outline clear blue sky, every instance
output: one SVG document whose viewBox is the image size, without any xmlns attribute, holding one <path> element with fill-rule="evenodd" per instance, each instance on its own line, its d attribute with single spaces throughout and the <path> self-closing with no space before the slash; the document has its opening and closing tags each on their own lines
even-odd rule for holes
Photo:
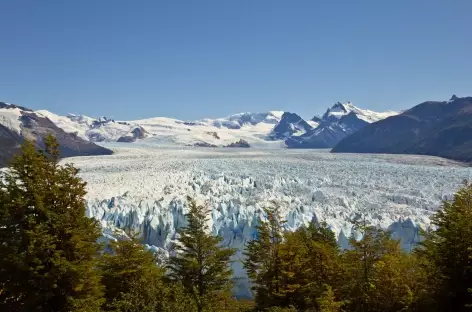
<svg viewBox="0 0 472 312">
<path fill-rule="evenodd" d="M 71 112 L 96 116 L 105 115 L 120 119 L 166 116 L 187 119 L 222 116 L 244 111 L 288 110 L 306 117 L 322 112 L 335 101 L 351 100 L 358 106 L 375 110 L 403 109 L 428 99 L 446 100 L 454 93 L 460 96 L 472 95 L 472 0 L 348 0 L 344 1 L 290 0 L 166 0 L 75 0 L 0 0 L 1 23 L 0 32 L 0 100 L 63 114 Z"/>
</svg>

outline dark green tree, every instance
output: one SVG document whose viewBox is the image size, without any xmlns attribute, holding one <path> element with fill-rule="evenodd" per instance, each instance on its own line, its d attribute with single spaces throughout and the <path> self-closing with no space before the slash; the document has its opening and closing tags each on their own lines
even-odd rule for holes
<svg viewBox="0 0 472 312">
<path fill-rule="evenodd" d="M 472 310 L 472 294 L 470 290 L 472 286 L 472 184 L 467 184 L 456 193 L 452 202 L 443 202 L 443 207 L 432 217 L 432 223 L 435 228 L 427 236 L 421 247 L 417 251 L 418 255 L 424 260 L 423 264 L 428 272 L 428 285 L 430 285 L 430 298 L 434 298 L 428 308 L 429 311 L 467 311 Z"/>
<path fill-rule="evenodd" d="M 45 151 L 37 151 L 33 142 L 25 142 L 20 155 L 16 156 L 7 170 L 0 179 L 0 236 L 2 241 L 0 245 L 0 311 L 99 311 L 103 300 L 103 296 L 99 273 L 96 269 L 97 257 L 101 248 L 97 241 L 101 234 L 98 222 L 85 216 L 85 184 L 77 175 L 79 170 L 70 165 L 59 165 L 59 153 L 58 146 L 54 138 L 48 136 L 45 141 L 46 147 Z"/>
<path fill-rule="evenodd" d="M 358 241 L 353 236 L 350 240 L 351 249 L 346 251 L 343 256 L 343 263 L 347 281 L 344 285 L 343 299 L 349 301 L 347 307 L 349 311 L 371 312 L 394 311 L 405 311 L 413 300 L 414 295 L 408 279 L 405 275 L 416 273 L 408 266 L 414 262 L 409 261 L 409 256 L 402 251 L 398 240 L 393 240 L 388 232 L 368 225 L 364 222 L 355 222 L 355 228 L 362 233 L 362 239 Z"/>
<path fill-rule="evenodd" d="M 188 293 L 181 283 L 173 280 L 165 279 L 165 289 L 166 297 L 164 309 L 163 311 L 168 312 L 192 312 L 198 310 L 193 299 Z"/>
<path fill-rule="evenodd" d="M 342 302 L 337 302 L 333 291 L 331 286 L 327 285 L 325 285 L 325 289 L 326 288 L 317 300 L 319 307 L 318 311 L 323 312 L 337 312 L 341 311 L 343 304 Z"/>
<path fill-rule="evenodd" d="M 267 219 L 266 221 L 261 220 L 259 224 L 256 228 L 257 232 L 257 236 L 246 245 L 244 265 L 248 275 L 253 284 L 252 288 L 254 295 L 257 308 L 262 310 L 274 306 L 286 306 L 286 301 L 284 298 L 286 293 L 282 283 L 283 273 L 281 248 L 283 242 L 284 220 L 282 220 L 278 205 L 272 207 L 266 208 L 265 212 Z"/>
<path fill-rule="evenodd" d="M 104 311 L 149 312 L 153 312 L 164 311 L 166 306 L 169 294 L 163 282 L 164 269 L 157 265 L 158 260 L 156 255 L 149 251 L 145 250 L 144 246 L 140 243 L 136 236 L 131 236 L 131 238 L 126 240 L 121 240 L 110 243 L 110 253 L 104 254 L 99 267 L 102 271 L 106 302 L 104 305 Z"/>
<path fill-rule="evenodd" d="M 186 216 L 188 224 L 184 227 L 178 230 L 179 238 L 173 249 L 174 255 L 170 258 L 168 267 L 170 278 L 181 283 L 188 294 L 192 297 L 199 312 L 205 309 L 211 309 L 219 292 L 227 290 L 231 283 L 232 271 L 230 267 L 230 258 L 235 253 L 235 249 L 227 248 L 221 246 L 222 238 L 209 234 L 208 220 L 209 210 L 206 206 L 199 205 L 192 199 L 188 196 L 189 212 Z"/>
<path fill-rule="evenodd" d="M 314 221 L 307 226 L 304 226 L 292 233 L 288 232 L 284 234 L 284 240 L 281 250 L 282 258 L 283 278 L 282 283 L 288 299 L 287 304 L 295 306 L 297 309 L 315 311 L 321 309 L 317 299 L 322 297 L 327 286 L 334 287 L 341 281 L 342 277 L 340 262 L 340 251 L 336 241 L 335 235 L 324 222 L 320 224 Z"/>
</svg>

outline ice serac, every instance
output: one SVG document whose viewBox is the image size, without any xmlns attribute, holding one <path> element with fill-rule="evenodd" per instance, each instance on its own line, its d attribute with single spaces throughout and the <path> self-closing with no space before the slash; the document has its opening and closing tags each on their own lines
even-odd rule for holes
<svg viewBox="0 0 472 312">
<path fill-rule="evenodd" d="M 380 113 L 361 109 L 355 106 L 350 102 L 343 103 L 338 102 L 329 108 L 321 118 L 316 116 L 311 120 L 319 123 L 318 127 L 311 130 L 300 136 L 290 136 L 285 142 L 288 147 L 295 148 L 332 148 L 340 141 L 347 136 L 358 131 L 366 125 L 388 117 L 397 114 L 396 112 L 386 112 Z"/>
<path fill-rule="evenodd" d="M 353 234 L 360 237 L 353 229 L 351 221 L 363 217 L 372 225 L 391 230 L 394 237 L 400 239 L 405 250 L 411 250 L 419 238 L 418 233 L 419 228 L 427 229 L 429 218 L 444 200 L 449 199 L 463 180 L 469 176 L 469 170 L 439 158 L 419 156 L 353 155 L 335 154 L 318 151 L 292 150 L 222 149 L 214 150 L 189 147 L 185 150 L 158 148 L 140 148 L 127 145 L 112 157 L 107 156 L 90 159 L 83 157 L 73 159 L 87 185 L 87 213 L 101 222 L 105 237 L 112 240 L 114 229 L 133 230 L 142 234 L 145 243 L 151 250 L 161 250 L 167 253 L 176 236 L 176 230 L 186 223 L 184 215 L 189 209 L 185 197 L 189 195 L 212 208 L 209 223 L 212 233 L 223 237 L 223 244 L 238 249 L 233 267 L 236 276 L 240 278 L 237 291 L 240 296 L 249 296 L 248 282 L 241 264 L 245 244 L 255 237 L 258 221 L 265 218 L 263 208 L 274 203 L 281 207 L 287 230 L 293 230 L 313 220 L 325 221 L 335 233 L 341 246 L 347 247 L 348 238 Z"/>
</svg>

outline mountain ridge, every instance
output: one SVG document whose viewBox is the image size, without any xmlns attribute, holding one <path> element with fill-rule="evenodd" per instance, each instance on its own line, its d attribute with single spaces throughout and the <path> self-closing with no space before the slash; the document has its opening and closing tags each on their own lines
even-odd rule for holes
<svg viewBox="0 0 472 312">
<path fill-rule="evenodd" d="M 332 152 L 380 153 L 397 154 L 423 154 L 444 157 L 456 160 L 470 162 L 472 161 L 472 97 L 464 97 L 460 98 L 454 95 L 449 101 L 427 101 L 419 104 L 399 114 L 371 124 L 343 139 L 333 148 Z"/>
<path fill-rule="evenodd" d="M 98 155 L 107 155 L 112 154 L 112 151 L 103 147 L 97 145 L 92 142 L 82 139 L 71 133 L 65 131 L 47 118 L 31 110 L 21 106 L 0 102 L 0 143 L 2 147 L 0 154 L 0 166 L 5 166 L 18 151 L 25 140 L 30 140 L 35 142 L 37 148 L 44 149 L 44 138 L 49 134 L 53 135 L 59 143 L 62 157 Z"/>
<path fill-rule="evenodd" d="M 271 111 L 260 113 L 241 112 L 221 118 L 205 118 L 191 121 L 162 117 L 154 117 L 129 121 L 117 121 L 113 119 L 102 117 L 97 119 L 82 115 L 74 115 L 60 116 L 44 110 L 38 112 L 49 118 L 65 131 L 75 133 L 84 139 L 96 142 L 132 142 L 145 139 L 164 144 L 172 144 L 196 146 L 222 147 L 241 140 L 247 141 L 252 147 L 280 147 L 309 148 L 325 148 L 334 146 L 341 138 L 357 130 L 365 124 L 393 114 L 393 112 L 379 113 L 358 108 L 350 102 L 337 102 L 319 118 L 316 116 L 309 120 L 305 120 L 295 113 L 280 111 Z M 313 136 L 321 136 L 322 143 L 313 144 Z M 208 137 L 207 133 L 217 133 Z"/>
<path fill-rule="evenodd" d="M 311 120 L 320 123 L 317 127 L 308 131 L 304 134 L 299 136 L 292 136 L 286 139 L 285 144 L 290 148 L 332 148 L 341 140 L 345 137 L 357 131 L 368 124 L 398 113 L 390 111 L 380 113 L 369 110 L 361 109 L 355 106 L 350 102 L 341 103 L 337 102 L 332 105 L 321 117 L 316 116 Z"/>
</svg>

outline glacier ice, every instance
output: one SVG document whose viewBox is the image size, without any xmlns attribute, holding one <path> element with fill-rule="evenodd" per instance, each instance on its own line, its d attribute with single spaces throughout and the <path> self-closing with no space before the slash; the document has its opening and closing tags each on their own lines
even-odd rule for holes
<svg viewBox="0 0 472 312">
<path fill-rule="evenodd" d="M 242 296 L 249 296 L 248 283 L 241 263 L 243 246 L 254 237 L 257 223 L 264 218 L 263 207 L 274 202 L 281 206 L 286 221 L 287 230 L 292 230 L 315 219 L 326 222 L 336 234 L 341 247 L 347 247 L 347 239 L 353 232 L 350 220 L 363 216 L 372 224 L 390 230 L 393 236 L 401 240 L 403 248 L 410 250 L 418 240 L 418 229 L 429 227 L 429 218 L 445 199 L 450 199 L 463 180 L 470 178 L 469 169 L 451 161 L 435 157 L 408 155 L 331 154 L 324 150 L 286 150 L 238 149 L 166 148 L 147 145 L 114 143 L 106 146 L 115 150 L 115 155 L 106 156 L 69 158 L 65 162 L 72 162 L 81 169 L 80 175 L 87 183 L 87 215 L 99 220 L 103 228 L 104 238 L 113 239 L 114 229 L 133 230 L 140 233 L 147 248 L 166 253 L 176 236 L 176 229 L 185 224 L 184 215 L 187 211 L 186 195 L 190 195 L 199 201 L 206 202 L 211 208 L 210 227 L 213 233 L 224 238 L 223 244 L 239 249 L 234 258 L 233 268 L 238 281 L 237 293 Z"/>
</svg>

